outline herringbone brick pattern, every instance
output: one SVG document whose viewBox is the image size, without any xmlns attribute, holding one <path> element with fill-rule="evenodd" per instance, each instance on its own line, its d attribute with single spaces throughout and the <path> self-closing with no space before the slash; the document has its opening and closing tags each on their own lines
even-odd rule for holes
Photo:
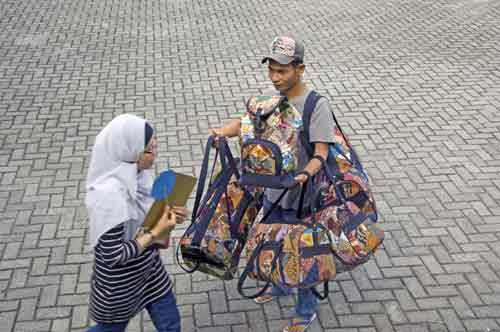
<svg viewBox="0 0 500 332">
<path fill-rule="evenodd" d="M 86 213 L 83 204 L 88 157 L 96 132 L 117 114 L 129 111 L 149 118 L 157 127 L 160 153 L 157 170 L 168 167 L 197 174 L 208 129 L 239 115 L 243 98 L 269 87 L 265 69 L 259 61 L 271 39 L 278 34 L 292 34 L 306 41 L 307 81 L 330 98 L 341 123 L 350 135 L 371 176 L 387 239 L 374 261 L 350 274 L 341 275 L 332 285 L 330 298 L 320 304 L 319 317 L 309 331 L 500 331 L 500 323 L 500 35 L 500 2 L 493 0 L 313 0 L 305 1 L 151 0 L 0 0 L 0 331 L 84 331 L 88 325 L 87 305 L 92 259 L 87 241 Z M 183 331 L 277 331 L 293 312 L 293 297 L 260 306 L 240 297 L 233 282 L 222 282 L 201 274 L 187 275 L 175 265 L 172 250 L 163 253 L 168 270 L 172 273 L 183 318 Z M 146 313 L 132 321 L 128 331 L 154 331 Z"/>
</svg>

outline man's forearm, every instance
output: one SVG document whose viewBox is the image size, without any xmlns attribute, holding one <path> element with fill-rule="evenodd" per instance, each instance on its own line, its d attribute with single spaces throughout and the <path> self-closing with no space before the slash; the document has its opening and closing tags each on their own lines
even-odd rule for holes
<svg viewBox="0 0 500 332">
<path fill-rule="evenodd" d="M 310 160 L 307 164 L 304 169 L 304 171 L 308 172 L 311 176 L 315 175 L 322 167 L 322 165 L 321 161 L 315 158 Z M 328 154 L 329 145 L 326 143 L 316 143 L 315 146 L 314 156 L 320 156 L 326 161 Z"/>
<path fill-rule="evenodd" d="M 322 165 L 320 161 L 316 159 L 311 159 L 313 160 L 310 160 L 303 170 L 304 171 L 305 171 L 312 176 L 316 174 L 321 168 Z"/>
</svg>

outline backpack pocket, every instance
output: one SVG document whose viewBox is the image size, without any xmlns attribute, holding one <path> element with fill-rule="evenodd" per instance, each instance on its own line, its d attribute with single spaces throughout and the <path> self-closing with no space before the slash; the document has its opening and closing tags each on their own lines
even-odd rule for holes
<svg viewBox="0 0 500 332">
<path fill-rule="evenodd" d="M 262 139 L 247 139 L 242 145 L 241 169 L 242 173 L 240 183 L 244 185 L 279 189 L 288 188 L 295 186 L 293 172 L 287 172 L 283 170 L 283 161 L 281 149 L 278 145 L 270 141 Z"/>
<path fill-rule="evenodd" d="M 282 161 L 281 150 L 276 144 L 266 140 L 258 139 L 249 139 L 243 143 L 242 150 L 242 175 L 254 175 L 277 176 L 281 175 Z"/>
</svg>

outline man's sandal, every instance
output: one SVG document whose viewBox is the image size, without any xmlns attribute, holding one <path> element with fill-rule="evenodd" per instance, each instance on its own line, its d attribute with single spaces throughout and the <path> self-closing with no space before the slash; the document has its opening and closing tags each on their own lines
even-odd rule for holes
<svg viewBox="0 0 500 332">
<path fill-rule="evenodd" d="M 266 295 L 263 295 L 254 299 L 254 302 L 258 304 L 263 304 L 272 301 L 277 297 L 269 294 L 264 294 Z"/>
<path fill-rule="evenodd" d="M 308 319 L 307 319 L 296 317 L 290 320 L 288 325 L 283 329 L 283 332 L 291 332 L 289 328 L 294 327 L 302 326 L 303 328 L 297 331 L 299 332 L 303 332 L 307 330 L 307 329 L 312 323 L 316 318 L 316 313 L 315 313 Z"/>
</svg>

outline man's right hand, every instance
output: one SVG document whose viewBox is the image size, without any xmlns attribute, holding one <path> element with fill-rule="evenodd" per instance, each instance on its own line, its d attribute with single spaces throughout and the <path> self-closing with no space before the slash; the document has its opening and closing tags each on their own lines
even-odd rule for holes
<svg viewBox="0 0 500 332">
<path fill-rule="evenodd" d="M 211 128 L 210 131 L 210 135 L 214 137 L 214 141 L 213 146 L 214 148 L 218 148 L 218 138 L 222 136 L 224 136 L 222 130 L 222 128 Z"/>
<path fill-rule="evenodd" d="M 222 132 L 222 128 L 211 128 L 210 131 L 210 135 L 217 137 L 222 136 L 223 136 Z"/>
<path fill-rule="evenodd" d="M 233 119 L 222 127 L 218 128 L 211 128 L 210 131 L 210 135 L 215 136 L 216 140 L 219 137 L 224 137 L 229 138 L 238 136 L 240 134 L 241 120 L 239 119 Z"/>
</svg>

